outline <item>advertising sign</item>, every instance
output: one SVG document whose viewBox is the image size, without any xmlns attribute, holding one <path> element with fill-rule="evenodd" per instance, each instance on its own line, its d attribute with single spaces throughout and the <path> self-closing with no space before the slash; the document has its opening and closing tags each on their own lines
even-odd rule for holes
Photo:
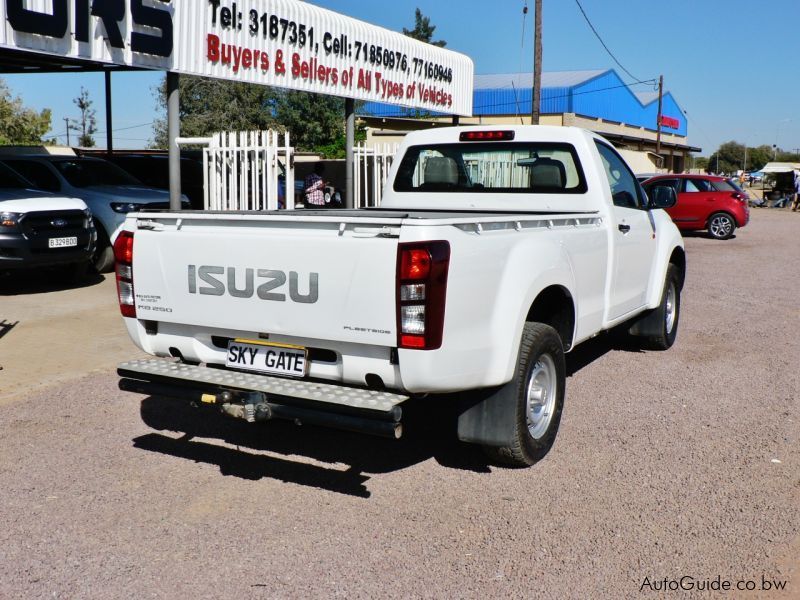
<svg viewBox="0 0 800 600">
<path fill-rule="evenodd" d="M 0 0 L 0 47 L 79 59 L 184 73 L 379 102 L 460 115 L 472 114 L 473 62 L 465 55 L 426 44 L 397 33 L 297 0 L 68 0 Z"/>
<path fill-rule="evenodd" d="M 661 117 L 661 125 L 668 128 L 675 129 L 679 129 L 680 125 L 680 121 L 678 119 L 663 115 Z"/>
</svg>

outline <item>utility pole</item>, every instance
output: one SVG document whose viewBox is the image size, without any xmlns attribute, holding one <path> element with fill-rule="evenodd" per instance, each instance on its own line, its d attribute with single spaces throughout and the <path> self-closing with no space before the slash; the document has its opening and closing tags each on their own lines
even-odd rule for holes
<svg viewBox="0 0 800 600">
<path fill-rule="evenodd" d="M 745 145 L 744 152 L 744 156 L 743 171 L 747 172 L 747 151 L 748 149 L 746 143 Z"/>
<path fill-rule="evenodd" d="M 535 0 L 535 20 L 534 43 L 534 65 L 532 95 L 531 123 L 535 125 L 539 125 L 540 119 L 541 85 L 542 53 L 542 0 Z"/>
<path fill-rule="evenodd" d="M 656 150 L 656 154 L 660 155 L 661 149 L 661 138 L 662 116 L 663 90 L 663 75 L 660 75 L 659 80 L 658 110 L 657 115 L 657 131 Z"/>
<path fill-rule="evenodd" d="M 70 128 L 70 120 L 68 117 L 64 117 L 64 119 L 66 126 L 66 130 L 67 146 L 70 146 L 70 140 L 69 136 Z"/>
</svg>

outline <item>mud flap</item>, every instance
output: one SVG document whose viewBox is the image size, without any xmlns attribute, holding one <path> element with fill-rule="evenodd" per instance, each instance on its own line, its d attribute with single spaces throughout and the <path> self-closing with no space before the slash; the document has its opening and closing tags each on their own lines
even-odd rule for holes
<svg viewBox="0 0 800 600">
<path fill-rule="evenodd" d="M 629 329 L 629 334 L 639 337 L 647 337 L 659 335 L 663 328 L 664 318 L 664 311 L 662 306 L 644 313 L 633 322 Z"/>
<path fill-rule="evenodd" d="M 502 447 L 510 446 L 513 442 L 517 416 L 517 397 L 513 381 L 497 388 L 490 388 L 475 390 L 461 395 L 459 402 L 458 437 L 461 441 L 489 446 Z"/>
</svg>

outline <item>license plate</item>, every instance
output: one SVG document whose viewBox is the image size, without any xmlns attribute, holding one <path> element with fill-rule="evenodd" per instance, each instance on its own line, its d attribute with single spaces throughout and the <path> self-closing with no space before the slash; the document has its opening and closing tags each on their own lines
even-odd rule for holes
<svg viewBox="0 0 800 600">
<path fill-rule="evenodd" d="M 263 373 L 294 377 L 304 377 L 307 372 L 307 349 L 302 347 L 289 345 L 235 339 L 229 341 L 226 359 L 226 366 Z"/>
<path fill-rule="evenodd" d="M 78 242 L 76 237 L 64 237 L 60 238 L 49 238 L 48 243 L 49 248 L 53 248 L 70 247 L 77 246 Z"/>
</svg>

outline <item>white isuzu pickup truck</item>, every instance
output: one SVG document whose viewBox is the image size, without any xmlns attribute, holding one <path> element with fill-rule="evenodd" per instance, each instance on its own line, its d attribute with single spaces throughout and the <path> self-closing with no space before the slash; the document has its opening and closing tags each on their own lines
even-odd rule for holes
<svg viewBox="0 0 800 600">
<path fill-rule="evenodd" d="M 118 367 L 121 390 L 186 399 L 250 421 L 280 418 L 400 438 L 403 403 L 412 397 L 451 393 L 459 401 L 458 434 L 461 440 L 482 445 L 495 460 L 518 466 L 531 465 L 548 451 L 556 436 L 565 396 L 565 352 L 603 331 L 621 325 L 650 348 L 669 349 L 676 337 L 686 262 L 681 236 L 664 210 L 675 202 L 674 189 L 655 188 L 649 200 L 619 153 L 603 138 L 578 128 L 536 126 L 442 128 L 409 134 L 395 158 L 380 209 L 259 212 L 142 212 L 130 214 L 114 248 L 120 307 L 129 334 L 139 349 L 161 358 L 126 362 Z"/>
</svg>

